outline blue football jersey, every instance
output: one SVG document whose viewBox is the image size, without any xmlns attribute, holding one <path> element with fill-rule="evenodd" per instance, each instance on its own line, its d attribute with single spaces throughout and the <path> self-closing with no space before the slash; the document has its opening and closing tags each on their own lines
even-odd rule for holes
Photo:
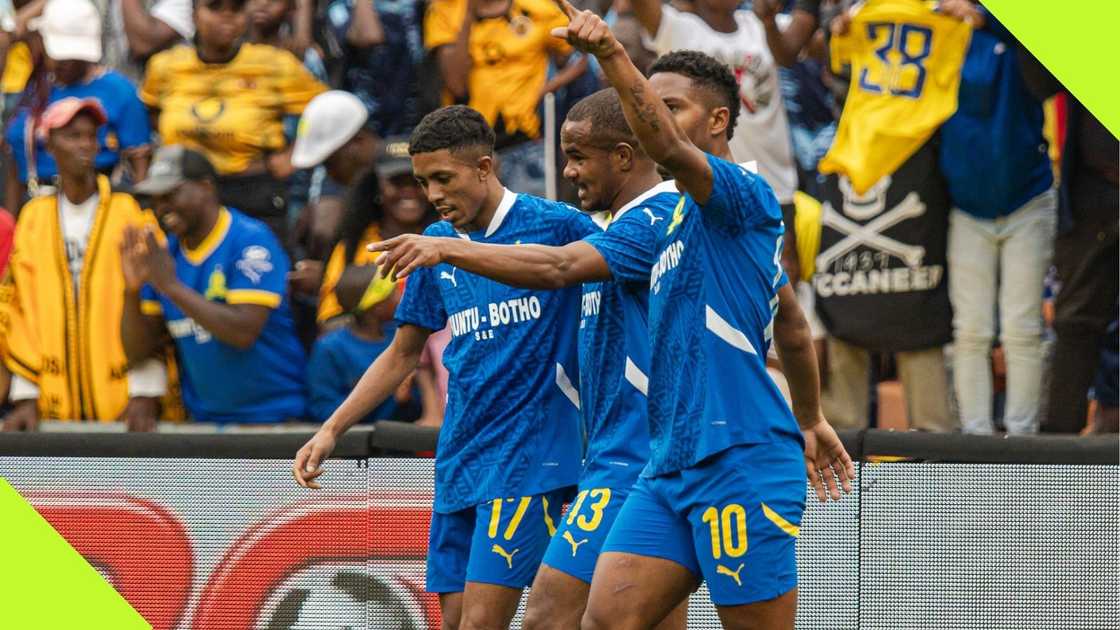
<svg viewBox="0 0 1120 630">
<path fill-rule="evenodd" d="M 398 322 L 438 330 L 449 324 L 452 336 L 442 358 L 449 373 L 448 400 L 437 448 L 435 496 L 435 511 L 448 514 L 497 498 L 534 495 L 577 484 L 582 447 L 578 423 L 579 406 L 577 341 L 580 294 L 578 286 L 551 292 L 513 288 L 446 264 L 412 272 L 396 314 Z M 589 217 L 564 204 L 506 191 L 489 228 L 461 235 L 447 222 L 437 222 L 424 231 L 427 236 L 464 238 L 483 243 L 564 245 L 599 230 Z"/>
<path fill-rule="evenodd" d="M 649 459 L 649 433 L 646 395 L 650 355 L 648 330 L 649 278 L 658 238 L 670 221 L 674 207 L 681 196 L 672 182 L 665 182 L 644 193 L 615 213 L 605 231 L 594 234 L 584 239 L 599 251 L 611 269 L 612 281 L 583 284 L 579 343 L 581 403 L 587 443 L 581 487 L 630 488 Z"/>
<path fill-rule="evenodd" d="M 304 382 L 305 354 L 297 336 L 286 293 L 289 259 L 271 230 L 263 223 L 233 210 L 222 209 L 214 229 L 195 250 L 189 250 L 173 236 L 168 236 L 168 246 L 180 281 L 209 300 L 234 304 L 254 304 L 269 307 L 270 313 L 261 334 L 250 348 L 242 350 L 219 341 L 187 315 L 173 302 L 148 284 L 141 291 L 143 313 L 150 315 L 161 314 L 178 352 L 184 404 L 193 418 L 208 421 L 247 423 L 270 422 L 306 417 L 306 398 Z"/>
<path fill-rule="evenodd" d="M 782 395 L 766 370 L 765 359 L 772 339 L 773 317 L 778 307 L 777 290 L 788 282 L 780 263 L 784 227 L 776 197 L 767 183 L 741 166 L 709 155 L 708 160 L 713 172 L 713 190 L 707 204 L 701 208 L 689 195 L 683 196 L 660 235 L 650 281 L 650 337 L 652 353 L 649 390 L 651 457 L 644 475 L 653 476 L 672 472 L 694 465 L 710 455 L 737 444 L 770 442 L 781 439 L 802 440 L 799 429 Z"/>
</svg>

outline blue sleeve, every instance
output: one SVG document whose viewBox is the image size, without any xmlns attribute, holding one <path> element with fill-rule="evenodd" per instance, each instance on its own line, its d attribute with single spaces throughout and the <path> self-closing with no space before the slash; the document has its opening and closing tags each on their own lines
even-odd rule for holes
<svg viewBox="0 0 1120 630">
<path fill-rule="evenodd" d="M 712 171 L 712 191 L 707 203 L 701 207 L 705 222 L 729 236 L 737 236 L 750 227 L 765 224 L 782 222 L 781 210 L 773 191 L 763 178 L 748 171 L 744 167 L 708 154 L 708 162 Z"/>
<path fill-rule="evenodd" d="M 227 293 L 226 300 L 228 304 L 255 304 L 275 308 L 279 306 L 286 292 L 289 263 L 287 256 L 270 230 L 260 225 L 258 229 L 248 230 L 239 241 L 235 252 L 236 260 L 226 271 Z"/>
<path fill-rule="evenodd" d="M 121 149 L 128 149 L 151 144 L 151 133 L 150 121 L 147 109 L 138 97 L 134 86 L 126 81 L 122 81 L 121 89 L 128 90 L 122 101 L 119 116 L 113 123 L 116 131 Z"/>
<path fill-rule="evenodd" d="M 144 284 L 141 288 L 139 295 L 140 299 L 140 305 L 142 314 L 152 316 L 163 316 L 163 306 L 158 294 L 154 288 L 148 284 Z"/>
<path fill-rule="evenodd" d="M 588 214 L 562 204 L 558 210 L 559 225 L 556 232 L 562 239 L 561 245 L 581 240 L 588 236 L 603 231 L 595 223 Z"/>
<path fill-rule="evenodd" d="M 329 335 L 319 340 L 314 346 L 307 367 L 307 379 L 309 395 L 309 412 L 316 421 L 325 421 L 344 400 L 347 394 L 345 376 L 334 354 L 331 341 L 333 337 Z"/>
<path fill-rule="evenodd" d="M 615 280 L 633 282 L 648 282 L 652 266 L 656 244 L 656 234 L 650 223 L 650 219 L 642 212 L 643 208 L 635 207 L 626 212 L 623 216 L 612 222 L 606 231 L 594 233 L 584 239 L 590 244 L 603 256 Z"/>
<path fill-rule="evenodd" d="M 434 331 L 442 330 L 448 321 L 438 283 L 435 268 L 420 268 L 409 275 L 406 281 L 404 293 L 396 311 L 395 318 L 400 324 L 411 324 Z"/>
</svg>

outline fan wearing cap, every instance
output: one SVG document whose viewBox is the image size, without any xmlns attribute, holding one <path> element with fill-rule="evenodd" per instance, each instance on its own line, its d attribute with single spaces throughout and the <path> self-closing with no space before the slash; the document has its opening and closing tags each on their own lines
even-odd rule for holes
<svg viewBox="0 0 1120 630">
<path fill-rule="evenodd" d="M 194 4 L 195 37 L 192 45 L 181 45 L 152 56 L 139 95 L 158 121 L 157 130 L 164 144 L 180 144 L 204 154 L 218 172 L 217 187 L 222 202 L 266 223 L 286 242 L 287 233 L 287 180 L 293 172 L 284 125 L 286 117 L 297 117 L 313 97 L 326 90 L 291 52 L 263 44 L 245 43 L 249 20 L 245 0 L 196 0 Z"/>
<path fill-rule="evenodd" d="M 389 346 L 396 328 L 394 314 L 404 284 L 379 276 L 375 265 L 347 266 L 341 275 L 336 290 L 341 307 L 353 315 L 352 323 L 323 335 L 315 344 L 308 365 L 309 404 L 311 417 L 321 422 L 328 418 L 343 401 L 372 362 Z M 417 368 L 414 378 L 405 381 L 396 393 L 368 414 L 363 422 L 378 420 L 416 421 L 426 424 L 439 424 L 441 411 L 431 371 Z"/>
<path fill-rule="evenodd" d="M 65 98 L 50 106 L 41 118 L 40 132 L 59 169 L 59 189 L 56 194 L 38 197 L 27 204 L 20 212 L 5 299 L 0 306 L 7 344 L 3 361 L 14 374 L 10 395 L 16 406 L 5 422 L 7 429 L 33 429 L 40 417 L 68 420 L 127 421 L 131 430 L 151 430 L 158 413 L 158 398 L 167 391 L 164 366 L 154 361 L 128 361 L 118 331 L 124 308 L 124 275 L 118 250 L 126 231 L 154 223 L 130 195 L 112 192 L 107 178 L 95 172 L 99 128 L 106 123 L 106 113 L 94 99 Z"/>
<path fill-rule="evenodd" d="M 156 216 L 168 235 L 166 247 L 160 244 L 151 230 L 129 229 L 122 254 L 126 279 L 125 312 L 119 328 L 129 360 L 138 361 L 152 355 L 168 333 L 174 341 L 180 360 L 184 404 L 193 419 L 214 422 L 265 423 L 303 417 L 307 406 L 303 384 L 305 357 L 296 333 L 285 287 L 290 262 L 275 236 L 264 223 L 222 206 L 218 198 L 215 169 L 202 154 L 173 144 L 157 150 L 148 179 L 136 185 L 137 193 L 151 195 Z"/>
<path fill-rule="evenodd" d="M 136 88 L 125 76 L 98 64 L 102 56 L 100 13 L 90 0 L 48 0 L 41 16 L 32 23 L 41 37 L 46 57 L 43 67 L 34 73 L 17 106 L 17 112 L 5 130 L 5 137 L 13 158 L 9 163 L 8 181 L 12 184 L 5 194 L 8 207 L 19 207 L 26 191 L 35 196 L 40 185 L 50 184 L 59 172 L 54 158 L 45 148 L 44 141 L 35 137 L 34 131 L 47 105 L 69 97 L 97 99 L 106 114 L 106 124 L 99 129 L 95 167 L 101 174 L 112 174 L 122 162 L 129 167 L 133 182 L 144 177 L 150 155 L 151 129 L 145 107 L 138 98 Z"/>
<path fill-rule="evenodd" d="M 322 324 L 345 313 L 335 295 L 334 287 L 346 266 L 371 264 L 376 257 L 365 250 L 368 244 L 406 233 L 420 234 L 436 217 L 413 176 L 406 138 L 391 138 L 380 141 L 369 127 L 367 110 L 357 96 L 341 91 L 329 91 L 313 99 L 301 118 L 291 160 L 297 168 L 309 168 L 322 164 L 332 179 L 348 188 L 342 217 L 336 230 L 332 251 L 322 275 L 318 321 Z M 307 260 L 298 262 L 296 274 L 319 275 L 319 262 Z"/>
</svg>

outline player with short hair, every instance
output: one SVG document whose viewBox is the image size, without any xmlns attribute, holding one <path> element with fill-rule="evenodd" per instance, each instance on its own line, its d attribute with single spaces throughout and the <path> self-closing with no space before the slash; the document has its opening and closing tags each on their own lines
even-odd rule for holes
<svg viewBox="0 0 1120 630">
<path fill-rule="evenodd" d="M 297 455 L 292 469 L 298 483 L 312 488 L 339 436 L 389 396 L 417 365 L 428 335 L 450 324 L 452 336 L 443 358 L 450 375 L 446 413 L 437 448 L 435 498 L 429 545 L 427 589 L 439 594 L 445 626 L 465 629 L 507 627 L 516 611 L 523 588 L 531 583 L 579 474 L 581 445 L 578 423 L 577 311 L 580 299 L 579 290 L 529 291 L 512 288 L 447 263 L 412 273 L 396 315 L 400 325 L 390 346 L 375 360 L 348 398 Z M 443 220 L 427 228 L 425 235 L 475 242 L 565 244 L 599 231 L 589 217 L 564 204 L 505 190 L 494 171 L 494 132 L 479 113 L 465 106 L 451 106 L 427 115 L 413 132 L 409 147 L 415 176 Z"/>
<path fill-rule="evenodd" d="M 566 0 L 559 0 L 572 22 L 552 32 L 598 59 L 608 80 L 619 91 L 626 117 L 646 152 L 674 176 L 685 197 L 659 236 L 651 280 L 649 324 L 652 357 L 649 377 L 650 461 L 615 522 L 596 568 L 583 628 L 647 628 L 658 622 L 703 579 L 726 627 L 793 628 L 796 605 L 795 543 L 805 498 L 806 470 L 821 499 L 840 497 L 835 478 L 848 491 L 855 467 L 820 410 L 818 373 L 808 326 L 780 265 L 783 230 L 780 209 L 771 188 L 759 177 L 728 161 L 727 131 L 738 108 L 737 89 L 729 69 L 709 56 L 692 51 L 673 53 L 655 62 L 648 80 L 635 68 L 604 22 L 589 11 L 577 12 Z M 765 357 L 773 339 L 791 387 L 793 414 L 766 371 Z"/>
<path fill-rule="evenodd" d="M 580 400 L 588 446 L 576 499 L 550 544 L 528 600 L 524 628 L 577 628 L 584 612 L 594 568 L 606 536 L 649 455 L 649 436 L 645 394 L 649 361 L 648 323 L 649 279 L 657 236 L 668 224 L 681 196 L 671 182 L 662 182 L 655 164 L 643 151 L 627 124 L 617 92 L 609 87 L 581 100 L 570 110 L 560 132 L 561 146 L 568 159 L 563 174 L 576 185 L 583 211 L 601 215 L 607 229 L 561 247 L 541 245 L 490 245 L 453 239 L 405 235 L 371 246 L 373 251 L 386 251 L 380 263 L 403 277 L 420 268 L 448 264 L 516 286 L 546 289 L 583 283 L 580 331 Z M 685 609 L 682 605 L 666 626 L 683 628 Z"/>
</svg>

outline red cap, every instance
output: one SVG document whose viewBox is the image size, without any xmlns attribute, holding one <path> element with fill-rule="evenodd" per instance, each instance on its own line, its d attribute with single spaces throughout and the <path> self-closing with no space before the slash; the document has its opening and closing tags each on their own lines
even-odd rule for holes
<svg viewBox="0 0 1120 630">
<path fill-rule="evenodd" d="M 39 134 L 44 137 L 52 130 L 64 127 L 70 123 L 77 114 L 84 112 L 92 114 L 98 126 L 104 125 L 108 120 L 105 110 L 97 99 L 90 97 L 86 98 L 68 97 L 51 104 L 41 116 L 38 127 Z"/>
</svg>

